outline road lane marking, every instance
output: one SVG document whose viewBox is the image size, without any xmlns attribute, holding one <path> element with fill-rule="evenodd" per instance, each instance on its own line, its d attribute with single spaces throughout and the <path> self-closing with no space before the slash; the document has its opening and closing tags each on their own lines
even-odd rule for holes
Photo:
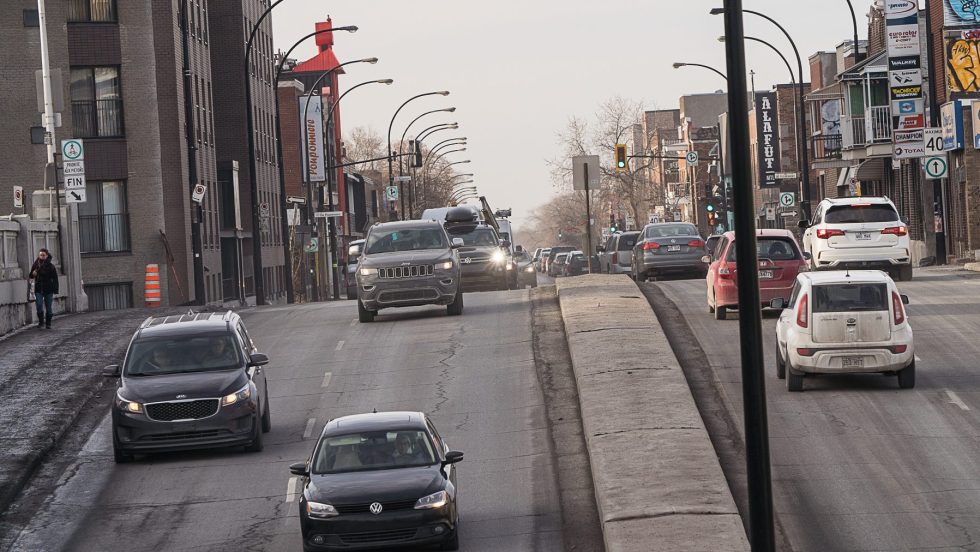
<svg viewBox="0 0 980 552">
<path fill-rule="evenodd" d="M 335 348 L 336 351 L 340 351 L 343 347 L 345 343 L 345 341 L 344 340 L 340 340 Z"/>
<path fill-rule="evenodd" d="M 945 392 L 949 398 L 949 402 L 957 406 L 961 409 L 965 411 L 969 411 L 970 409 L 957 394 L 952 391 L 947 389 Z"/>
<path fill-rule="evenodd" d="M 307 422 L 305 430 L 303 434 L 303 439 L 309 439 L 313 432 L 316 421 L 316 418 L 310 418 Z"/>
<path fill-rule="evenodd" d="M 326 372 L 323 379 L 322 387 L 324 388 L 328 387 L 332 377 L 332 372 Z"/>
<path fill-rule="evenodd" d="M 291 503 L 295 501 L 297 496 L 297 492 L 299 483 L 299 477 L 294 476 L 289 478 L 287 486 L 287 490 L 284 501 L 287 503 Z"/>
</svg>

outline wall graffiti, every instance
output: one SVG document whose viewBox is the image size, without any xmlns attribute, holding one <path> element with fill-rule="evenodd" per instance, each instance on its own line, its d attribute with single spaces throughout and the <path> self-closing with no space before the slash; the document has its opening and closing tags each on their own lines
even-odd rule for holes
<svg viewBox="0 0 980 552">
<path fill-rule="evenodd" d="M 944 22 L 946 27 L 974 26 L 980 24 L 980 0 L 944 0 Z"/>
<path fill-rule="evenodd" d="M 980 48 L 980 39 L 974 38 L 954 38 L 946 40 L 946 73 L 948 86 L 951 92 L 980 92 Z"/>
</svg>

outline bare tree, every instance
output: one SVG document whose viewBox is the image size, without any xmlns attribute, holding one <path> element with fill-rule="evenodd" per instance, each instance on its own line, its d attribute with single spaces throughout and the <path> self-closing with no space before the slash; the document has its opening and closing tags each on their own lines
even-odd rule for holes
<svg viewBox="0 0 980 552">
<path fill-rule="evenodd" d="M 360 126 L 350 130 L 344 142 L 345 150 L 345 161 L 352 162 L 384 157 L 386 148 L 384 140 L 380 134 L 372 128 Z M 387 171 L 387 163 L 380 161 L 375 161 L 359 165 L 355 167 L 358 172 L 372 170 Z"/>
</svg>

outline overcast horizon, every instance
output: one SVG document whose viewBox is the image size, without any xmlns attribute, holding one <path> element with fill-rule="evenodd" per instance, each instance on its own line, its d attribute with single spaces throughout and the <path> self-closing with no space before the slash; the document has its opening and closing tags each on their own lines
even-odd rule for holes
<svg viewBox="0 0 980 552">
<path fill-rule="evenodd" d="M 676 108 L 680 95 L 724 90 L 725 82 L 717 75 L 699 68 L 672 69 L 672 62 L 694 62 L 725 69 L 722 17 L 707 13 L 722 2 L 696 0 L 688 3 L 646 2 L 597 3 L 580 0 L 459 4 L 441 0 L 414 2 L 338 0 L 326 11 L 314 0 L 287 0 L 272 12 L 275 48 L 284 51 L 329 15 L 336 26 L 358 25 L 358 33 L 336 33 L 334 51 L 341 61 L 376 56 L 380 63 L 353 65 L 341 80 L 342 91 L 365 80 L 392 78 L 393 86 L 364 86 L 345 98 L 342 105 L 344 136 L 355 126 L 371 127 L 385 138 L 393 111 L 410 96 L 430 91 L 449 89 L 452 95 L 425 97 L 408 104 L 398 117 L 393 134 L 399 134 L 415 116 L 433 109 L 456 106 L 456 113 L 422 118 L 413 131 L 441 122 L 459 121 L 458 135 L 468 137 L 468 150 L 452 159 L 472 159 L 464 172 L 472 172 L 479 190 L 495 208 L 513 208 L 515 225 L 522 225 L 530 212 L 556 194 L 546 162 L 561 152 L 556 137 L 571 115 L 590 119 L 602 102 L 617 95 L 642 102 L 646 110 Z M 748 0 L 743 7 L 770 15 L 784 26 L 796 42 L 804 65 L 804 77 L 809 80 L 808 56 L 818 51 L 831 51 L 854 34 L 846 0 L 825 0 L 821 5 L 770 0 Z M 790 81 L 785 65 L 765 46 L 747 43 L 747 68 L 754 71 L 757 91 Z M 774 25 L 746 13 L 745 33 L 772 42 L 795 64 L 791 46 Z M 872 1 L 854 1 L 860 39 L 867 39 L 867 13 Z M 302 61 L 317 54 L 313 38 L 308 40 L 291 55 Z"/>
</svg>

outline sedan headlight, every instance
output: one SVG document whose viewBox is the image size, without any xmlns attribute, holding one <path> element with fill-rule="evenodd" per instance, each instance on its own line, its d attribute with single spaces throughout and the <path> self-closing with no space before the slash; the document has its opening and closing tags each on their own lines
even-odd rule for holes
<svg viewBox="0 0 980 552">
<path fill-rule="evenodd" d="M 243 388 L 231 394 L 224 396 L 221 402 L 223 406 L 229 406 L 234 404 L 237 402 L 247 400 L 251 395 L 251 391 L 250 384 L 246 384 Z"/>
<path fill-rule="evenodd" d="M 448 493 L 445 491 L 441 491 L 429 495 L 418 500 L 413 509 L 437 509 L 446 505 L 448 501 L 449 497 Z"/>
<path fill-rule="evenodd" d="M 453 267 L 453 260 L 449 260 L 444 262 L 438 263 L 435 265 L 437 269 L 446 270 L 451 270 Z"/>
<path fill-rule="evenodd" d="M 494 263 L 499 264 L 503 263 L 505 261 L 506 257 L 503 251 L 497 249 L 492 255 L 491 259 Z"/>
<path fill-rule="evenodd" d="M 361 268 L 360 267 L 359 272 L 361 276 L 369 276 L 373 275 L 377 273 L 377 269 L 371 268 Z"/>
<path fill-rule="evenodd" d="M 533 265 L 529 265 L 524 269 L 525 271 L 526 272 L 531 273 L 535 272 L 535 268 Z"/>
<path fill-rule="evenodd" d="M 116 401 L 116 407 L 130 413 L 143 413 L 143 406 L 140 402 L 131 401 L 121 396 L 117 390 Z"/>
<path fill-rule="evenodd" d="M 306 512 L 309 518 L 322 519 L 338 516 L 339 515 L 335 507 L 329 504 L 310 501 L 307 501 L 306 506 Z"/>
</svg>

